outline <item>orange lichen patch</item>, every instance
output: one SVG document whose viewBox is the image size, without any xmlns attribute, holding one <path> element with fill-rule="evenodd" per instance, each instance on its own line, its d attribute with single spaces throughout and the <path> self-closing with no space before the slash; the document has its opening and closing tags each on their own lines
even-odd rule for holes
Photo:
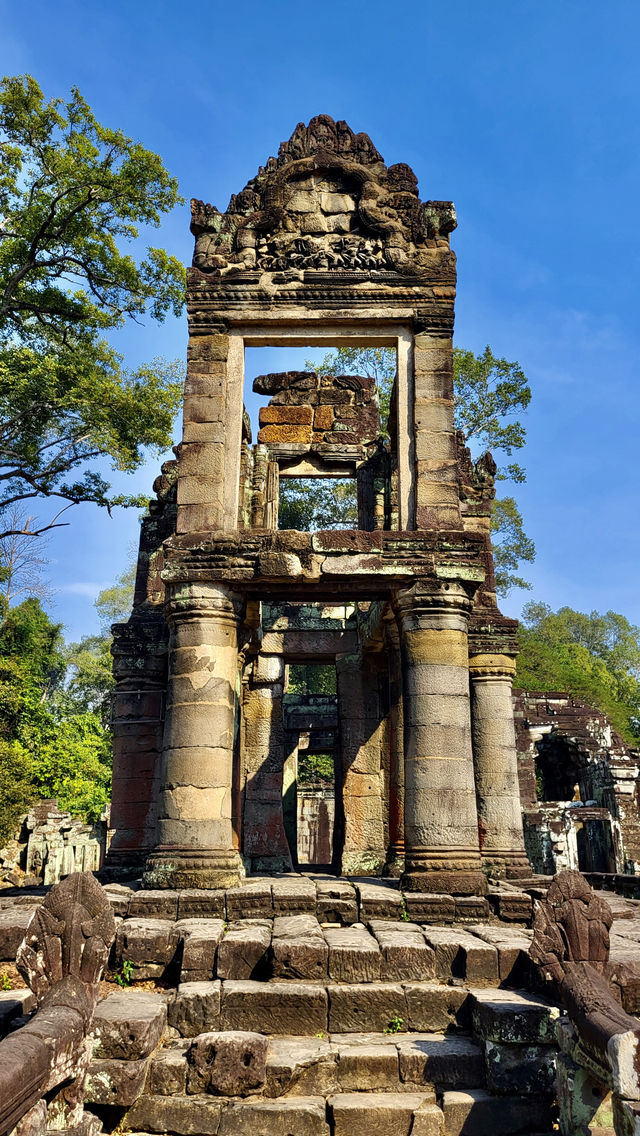
<svg viewBox="0 0 640 1136">
<path fill-rule="evenodd" d="M 263 443 L 299 443 L 308 444 L 311 440 L 311 430 L 310 426 L 279 425 L 269 425 L 259 430 L 258 435 L 258 442 Z"/>
<path fill-rule="evenodd" d="M 296 406 L 286 405 L 270 405 L 260 408 L 259 417 L 260 425 L 280 424 L 293 425 L 297 424 L 310 425 L 312 421 L 313 411 L 312 406 L 300 405 Z"/>
<path fill-rule="evenodd" d="M 333 418 L 333 407 L 326 405 L 316 407 L 315 411 L 313 424 L 316 431 L 322 431 L 331 429 Z"/>
</svg>

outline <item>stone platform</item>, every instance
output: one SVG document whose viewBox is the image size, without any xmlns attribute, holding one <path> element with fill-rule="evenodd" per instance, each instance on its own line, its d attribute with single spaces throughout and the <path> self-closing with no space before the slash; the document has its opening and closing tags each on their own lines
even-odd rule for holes
<svg viewBox="0 0 640 1136">
<path fill-rule="evenodd" d="M 137 884 L 105 886 L 118 923 L 110 964 L 115 975 L 128 963 L 134 985 L 121 990 L 114 983 L 96 1009 L 86 1099 L 105 1130 L 187 1136 L 350 1136 L 365 1127 L 369 1136 L 545 1136 L 552 1131 L 558 1007 L 538 990 L 529 956 L 529 892 L 496 882 L 485 899 L 402 894 L 396 882 L 293 876 L 250 878 L 244 886 L 223 891 L 145 892 Z M 640 904 L 613 896 L 611 971 L 624 999 L 635 1006 L 640 988 Z M 0 895 L 0 914 L 5 954 L 41 897 Z M 17 991 L 2 1002 L 4 1029 L 13 1028 L 32 1007 Z"/>
</svg>

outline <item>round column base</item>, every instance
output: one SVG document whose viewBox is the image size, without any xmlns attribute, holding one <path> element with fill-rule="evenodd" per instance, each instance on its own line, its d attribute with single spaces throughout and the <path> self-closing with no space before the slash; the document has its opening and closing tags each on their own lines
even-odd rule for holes
<svg viewBox="0 0 640 1136">
<path fill-rule="evenodd" d="M 427 893 L 453 895 L 485 895 L 487 890 L 487 880 L 483 871 L 479 853 L 472 849 L 462 847 L 443 850 L 414 848 L 406 852 L 406 866 L 400 885 L 403 890 Z"/>
<path fill-rule="evenodd" d="M 185 888 L 214 889 L 234 887 L 241 882 L 245 874 L 240 855 L 236 851 L 212 850 L 193 850 L 178 848 L 157 848 L 148 857 L 143 878 L 143 887 L 150 889 L 181 889 Z"/>
<path fill-rule="evenodd" d="M 483 867 L 488 874 L 498 878 L 513 879 L 530 877 L 533 871 L 525 852 L 516 850 L 493 850 L 483 853 L 482 858 Z"/>
</svg>

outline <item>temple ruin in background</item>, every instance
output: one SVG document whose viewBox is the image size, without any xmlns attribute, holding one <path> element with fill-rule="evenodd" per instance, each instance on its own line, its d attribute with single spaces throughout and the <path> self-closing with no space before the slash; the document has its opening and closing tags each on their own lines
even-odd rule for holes
<svg viewBox="0 0 640 1136">
<path fill-rule="evenodd" d="M 223 212 L 193 200 L 194 260 L 188 275 L 189 344 L 183 434 L 176 461 L 165 464 L 143 527 L 133 614 L 116 632 L 115 754 L 110 863 L 144 863 L 148 887 L 228 886 L 248 871 L 287 871 L 313 854 L 341 874 L 400 874 L 407 889 L 455 894 L 483 894 L 487 874 L 526 875 L 511 695 L 516 623 L 500 614 L 496 602 L 488 526 L 495 468 L 489 454 L 474 464 L 454 427 L 452 338 L 457 264 L 448 239 L 457 222 L 451 202 L 420 201 L 415 175 L 405 163 L 387 167 L 367 136 L 321 115 L 296 131 Z M 398 359 L 387 437 L 382 433 L 375 384 L 369 377 L 292 372 L 260 375 L 253 389 L 268 396 L 255 445 L 243 403 L 245 346 L 390 347 Z M 357 528 L 309 533 L 278 528 L 279 485 L 290 477 L 350 478 L 357 484 Z M 297 830 L 304 826 L 299 769 L 305 751 L 333 761 L 334 777 L 324 803 L 330 822 L 330 846 L 314 852 Z M 290 668 L 303 665 L 335 668 L 335 692 L 323 705 L 293 699 L 287 688 Z"/>
</svg>

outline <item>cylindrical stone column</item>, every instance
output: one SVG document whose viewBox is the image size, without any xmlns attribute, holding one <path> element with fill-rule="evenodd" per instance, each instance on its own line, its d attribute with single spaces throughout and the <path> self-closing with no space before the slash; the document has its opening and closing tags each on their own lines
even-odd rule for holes
<svg viewBox="0 0 640 1136">
<path fill-rule="evenodd" d="M 481 851 L 483 864 L 495 874 L 514 877 L 531 875 L 531 868 L 525 853 L 511 690 L 516 661 L 506 654 L 473 654 L 470 659 L 472 735 Z"/>
<path fill-rule="evenodd" d="M 232 789 L 238 648 L 237 630 L 242 600 L 224 587 L 213 584 L 191 584 L 177 587 L 166 608 L 170 629 L 169 674 L 158 819 L 158 843 L 147 861 L 144 886 L 171 888 L 195 887 L 212 888 L 234 886 L 242 875 L 240 856 L 234 848 L 232 825 Z"/>
<path fill-rule="evenodd" d="M 436 585 L 429 591 L 414 589 L 396 596 L 400 630 L 403 671 L 405 784 L 404 830 L 405 834 L 405 870 L 401 885 L 408 890 L 449 894 L 482 894 L 487 890 L 479 850 L 470 717 L 467 626 L 470 603 L 462 586 L 453 583 Z"/>
</svg>

